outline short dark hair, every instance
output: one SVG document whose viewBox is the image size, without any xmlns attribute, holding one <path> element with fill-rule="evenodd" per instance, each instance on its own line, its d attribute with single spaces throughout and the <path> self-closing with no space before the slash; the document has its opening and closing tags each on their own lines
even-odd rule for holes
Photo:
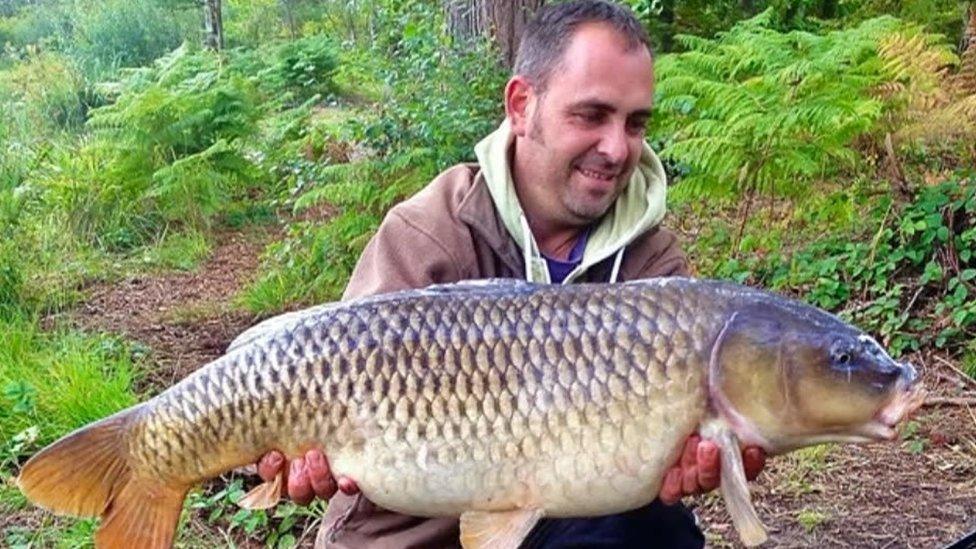
<svg viewBox="0 0 976 549">
<path fill-rule="evenodd" d="M 652 47 L 647 32 L 628 7 L 604 0 L 576 0 L 546 5 L 539 9 L 535 16 L 526 26 L 522 34 L 514 66 L 514 73 L 528 78 L 531 84 L 541 91 L 545 90 L 549 77 L 560 61 L 577 28 L 585 23 L 602 23 L 610 25 L 626 39 L 630 50 L 642 45 L 652 52 Z"/>
</svg>

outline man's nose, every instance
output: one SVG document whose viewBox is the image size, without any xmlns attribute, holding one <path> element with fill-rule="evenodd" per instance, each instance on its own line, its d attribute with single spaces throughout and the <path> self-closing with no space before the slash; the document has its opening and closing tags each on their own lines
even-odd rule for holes
<svg viewBox="0 0 976 549">
<path fill-rule="evenodd" d="M 620 124 L 608 124 L 604 132 L 599 145 L 598 150 L 607 160 L 615 164 L 623 163 L 627 157 L 629 149 L 626 128 Z"/>
</svg>

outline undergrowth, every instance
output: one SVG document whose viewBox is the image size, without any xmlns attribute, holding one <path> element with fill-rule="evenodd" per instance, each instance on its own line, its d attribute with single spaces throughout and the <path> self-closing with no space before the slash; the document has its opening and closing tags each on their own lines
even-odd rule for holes
<svg viewBox="0 0 976 549">
<path fill-rule="evenodd" d="M 852 198 L 851 190 L 840 191 L 826 197 L 841 197 L 833 228 L 822 220 L 803 228 L 804 202 L 813 202 L 821 213 L 830 201 L 820 197 L 803 200 L 782 219 L 772 221 L 775 211 L 763 210 L 737 246 L 730 235 L 735 229 L 726 221 L 713 221 L 690 245 L 692 258 L 707 255 L 714 259 L 698 264 L 701 276 L 730 279 L 795 295 L 833 312 L 880 336 L 886 346 L 896 355 L 925 347 L 944 348 L 956 354 L 966 351 L 976 335 L 976 301 L 972 298 L 976 276 L 976 184 L 971 173 L 961 172 L 947 181 L 920 189 L 913 202 L 901 204 L 885 193 Z"/>
<path fill-rule="evenodd" d="M 492 130 L 500 120 L 500 101 L 505 75 L 492 61 L 496 54 L 483 46 L 470 51 L 456 48 L 442 30 L 440 9 L 423 4 L 387 2 L 378 14 L 377 24 L 394 30 L 371 46 L 369 61 L 358 70 L 382 76 L 386 91 L 374 108 L 358 110 L 346 118 L 321 118 L 309 113 L 309 124 L 294 135 L 291 157 L 278 164 L 293 167 L 286 203 L 302 220 L 290 225 L 286 239 L 269 247 L 265 254 L 261 277 L 239 299 L 250 311 L 267 314 L 300 303 L 308 304 L 338 299 L 364 246 L 390 207 L 420 189 L 439 171 L 457 162 L 473 159 L 473 144 Z M 317 214 L 326 207 L 330 219 L 322 220 Z M 363 55 L 352 55 L 350 61 L 362 61 Z"/>
</svg>

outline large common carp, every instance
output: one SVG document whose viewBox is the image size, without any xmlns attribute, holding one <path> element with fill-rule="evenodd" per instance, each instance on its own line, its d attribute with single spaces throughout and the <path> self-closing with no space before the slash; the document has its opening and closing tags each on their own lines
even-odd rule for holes
<svg viewBox="0 0 976 549">
<path fill-rule="evenodd" d="M 747 545 L 766 539 L 750 501 L 740 458 L 740 444 L 759 445 L 771 454 L 826 441 L 860 442 L 894 438 L 894 424 L 922 402 L 913 367 L 894 362 L 872 338 L 823 311 L 772 294 L 728 283 L 672 278 L 613 284 L 558 286 L 499 280 L 438 286 L 317 307 L 264 322 L 241 335 L 226 354 L 154 398 L 69 434 L 27 461 L 17 481 L 29 500 L 60 513 L 103 517 L 95 541 L 102 547 L 165 547 L 171 545 L 186 492 L 195 484 L 258 458 L 274 448 L 294 457 L 316 447 L 324 449 L 336 474 L 351 477 L 369 499 L 383 507 L 412 515 L 461 517 L 461 542 L 468 547 L 516 547 L 540 517 L 592 516 L 620 512 L 646 504 L 658 494 L 664 472 L 678 459 L 684 440 L 695 431 L 718 443 L 722 457 L 722 490 L 737 529 Z M 247 498 L 252 505 L 272 504 L 280 495 L 280 480 L 260 487 Z"/>
</svg>

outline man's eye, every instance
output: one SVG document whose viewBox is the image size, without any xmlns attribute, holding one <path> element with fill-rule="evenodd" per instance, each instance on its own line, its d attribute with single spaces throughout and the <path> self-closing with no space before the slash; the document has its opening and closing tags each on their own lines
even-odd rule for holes
<svg viewBox="0 0 976 549">
<path fill-rule="evenodd" d="M 628 129 L 631 133 L 640 134 L 646 133 L 648 124 L 647 120 L 639 120 L 637 121 L 632 121 L 628 123 Z"/>
<path fill-rule="evenodd" d="M 581 113 L 576 113 L 576 117 L 581 120 L 588 123 L 597 123 L 601 121 L 603 116 L 602 113 L 596 112 L 579 112 Z"/>
</svg>

